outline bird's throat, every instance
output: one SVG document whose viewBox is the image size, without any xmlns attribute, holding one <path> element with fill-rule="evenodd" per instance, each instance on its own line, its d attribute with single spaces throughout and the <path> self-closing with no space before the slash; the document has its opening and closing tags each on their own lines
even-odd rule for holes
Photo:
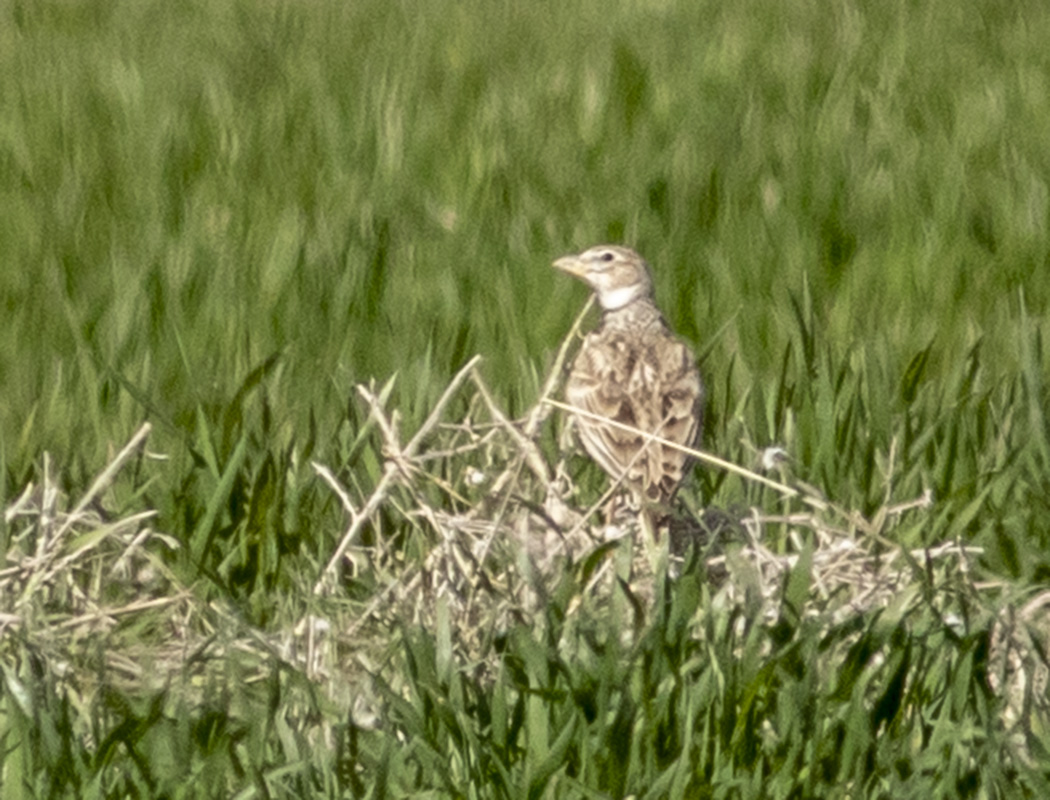
<svg viewBox="0 0 1050 800">
<path fill-rule="evenodd" d="M 627 286 L 602 292 L 599 297 L 599 302 L 603 309 L 607 311 L 612 311 L 620 309 L 639 298 L 645 292 L 645 287 L 640 284 Z"/>
</svg>

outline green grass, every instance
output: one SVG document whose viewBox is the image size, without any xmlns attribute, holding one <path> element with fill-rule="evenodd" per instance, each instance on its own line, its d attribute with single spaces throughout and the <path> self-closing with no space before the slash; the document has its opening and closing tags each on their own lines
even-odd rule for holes
<svg viewBox="0 0 1050 800">
<path fill-rule="evenodd" d="M 352 386 L 397 375 L 389 402 L 413 432 L 458 369 L 477 352 L 499 402 L 514 416 L 529 408 L 585 293 L 548 267 L 553 257 L 609 239 L 635 245 L 655 266 L 658 300 L 674 326 L 697 345 L 710 394 L 705 448 L 746 465 L 768 443 L 786 447 L 794 475 L 863 514 L 933 489 L 934 509 L 891 533 L 910 548 L 958 538 L 985 547 L 981 574 L 1035 589 L 1050 577 L 1046 317 L 1050 295 L 1050 11 L 1038 2 L 632 2 L 616 8 L 590 0 L 556 7 L 471 3 L 8 0 L 0 5 L 0 491 L 6 507 L 29 482 L 42 482 L 45 451 L 64 490 L 74 498 L 145 419 L 155 426 L 149 449 L 102 498 L 111 518 L 150 508 L 181 547 L 156 558 L 202 602 L 227 606 L 244 625 L 277 632 L 307 613 L 325 612 L 309 592 L 346 528 L 342 511 L 309 462 L 330 464 L 360 504 L 383 473 L 379 438 Z M 702 610 L 703 626 L 723 626 L 707 648 L 661 617 L 633 652 L 553 658 L 546 641 L 511 632 L 507 663 L 494 686 L 462 669 L 432 685 L 423 679 L 428 633 L 395 635 L 385 681 L 411 690 L 388 727 L 318 743 L 315 722 L 347 716 L 314 696 L 305 678 L 275 666 L 263 687 L 239 685 L 236 658 L 192 708 L 173 708 L 164 693 L 78 707 L 28 635 L 3 634 L 0 726 L 3 792 L 89 796 L 326 795 L 419 791 L 484 796 L 611 796 L 668 786 L 695 796 L 1040 796 L 1048 776 L 1044 749 L 1036 766 L 997 772 L 998 738 L 979 675 L 988 620 L 974 620 L 961 638 L 936 627 L 928 608 L 889 633 L 865 617 L 856 630 L 905 642 L 907 655 L 844 687 L 817 669 L 823 639 L 811 630 L 761 631 L 763 657 L 737 662 L 735 632 L 716 610 Z M 711 470 L 700 470 L 684 497 L 692 506 L 773 506 L 771 495 Z M 884 734 L 845 730 L 851 703 L 875 702 L 906 672 L 910 688 Z M 387 540 L 410 564 L 433 543 L 391 512 L 366 541 Z M 816 726 L 762 742 L 760 720 L 792 717 L 791 702 Z M 148 779 L 136 746 L 169 753 Z M 0 523 L 5 554 L 21 532 L 15 521 Z M 618 622 L 597 615 L 593 624 L 607 634 Z M 289 784 L 266 783 L 280 764 Z"/>
</svg>

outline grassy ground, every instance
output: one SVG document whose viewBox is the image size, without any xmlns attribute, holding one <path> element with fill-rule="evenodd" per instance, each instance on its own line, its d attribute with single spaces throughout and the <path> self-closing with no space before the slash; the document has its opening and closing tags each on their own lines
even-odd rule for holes
<svg viewBox="0 0 1050 800">
<path fill-rule="evenodd" d="M 864 519 L 932 490 L 933 508 L 886 527 L 853 526 L 910 549 L 956 540 L 983 549 L 970 580 L 1006 586 L 994 602 L 1028 597 L 1050 577 L 1045 319 L 1050 295 L 1050 14 L 1041 3 L 626 3 L 614 10 L 591 0 L 550 8 L 503 2 L 0 2 L 0 453 L 2 506 L 10 509 L 26 486 L 56 486 L 74 502 L 145 420 L 154 426 L 147 444 L 88 505 L 98 514 L 97 564 L 66 583 L 48 566 L 49 606 L 33 581 L 11 590 L 0 650 L 6 681 L 0 695 L 3 795 L 326 796 L 431 792 L 431 796 L 617 796 L 674 790 L 701 796 L 1009 796 L 1046 796 L 1046 731 L 1024 721 L 1025 757 L 1002 755 L 1012 745 L 987 678 L 994 612 L 967 614 L 969 595 L 927 575 L 926 601 L 895 617 L 871 608 L 843 628 L 764 623 L 754 607 L 710 604 L 699 560 L 668 584 L 667 603 L 626 651 L 610 645 L 624 620 L 595 607 L 585 648 L 563 650 L 575 572 L 566 572 L 538 628 L 493 632 L 507 658 L 481 676 L 451 640 L 398 616 L 383 661 L 358 668 L 376 677 L 387 722 L 374 728 L 347 717 L 352 697 L 319 693 L 311 673 L 274 643 L 304 619 L 327 620 L 339 645 L 330 658 L 351 660 L 356 639 L 340 625 L 363 614 L 387 580 L 427 562 L 436 533 L 385 505 L 360 542 L 387 554 L 321 594 L 312 591 L 347 528 L 343 507 L 309 462 L 328 464 L 359 509 L 383 474 L 383 439 L 354 385 L 397 375 L 387 398 L 408 438 L 473 354 L 498 406 L 514 418 L 531 408 L 585 293 L 548 267 L 552 257 L 606 240 L 632 243 L 655 265 L 658 299 L 675 328 L 696 343 L 710 391 L 705 448 L 750 467 L 758 447 L 785 446 L 791 474 Z M 203 679 L 187 667 L 183 682 L 141 691 L 109 676 L 103 651 L 161 648 L 173 634 L 171 618 L 91 627 L 61 654 L 45 634 L 58 611 L 106 589 L 111 522 L 150 509 L 157 532 L 132 586 L 176 588 L 193 632 L 228 642 Z M 769 491 L 708 468 L 682 494 L 688 507 L 785 509 Z M 0 523 L 6 581 L 52 530 L 37 514 L 32 536 L 13 512 Z M 603 477 L 572 459 L 584 499 L 595 497 Z M 538 432 L 542 453 L 556 460 L 555 423 Z M 787 528 L 772 526 L 773 551 L 795 552 Z M 250 631 L 268 642 L 249 657 L 235 647 Z M 476 408 L 457 394 L 445 418 L 461 420 Z M 819 667 L 829 652 L 841 652 L 841 679 Z M 133 604 L 136 594 L 113 585 L 109 604 Z M 72 651 L 95 672 L 60 670 Z M 435 508 L 463 510 L 458 500 L 427 495 Z"/>
</svg>

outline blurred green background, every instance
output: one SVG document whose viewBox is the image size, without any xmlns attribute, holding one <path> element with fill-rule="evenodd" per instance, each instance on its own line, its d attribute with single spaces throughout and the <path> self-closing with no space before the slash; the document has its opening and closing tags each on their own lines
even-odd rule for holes
<svg viewBox="0 0 1050 800">
<path fill-rule="evenodd" d="M 1045 663 L 1045 638 L 1002 658 L 1003 620 L 1039 623 L 1038 589 L 1050 578 L 1050 475 L 1045 344 L 1050 283 L 1050 5 L 1038 0 L 782 0 L 503 1 L 311 0 L 0 0 L 0 507 L 32 484 L 59 481 L 68 509 L 144 420 L 153 424 L 147 452 L 131 460 L 86 518 L 52 538 L 54 515 L 0 517 L 4 614 L 0 647 L 0 796 L 446 797 L 482 796 L 1048 797 L 1045 670 L 1015 705 L 991 678 Z M 312 591 L 348 525 L 343 507 L 309 462 L 328 464 L 358 508 L 382 476 L 384 453 L 354 384 L 396 378 L 389 400 L 408 436 L 472 355 L 509 415 L 529 409 L 587 292 L 549 267 L 553 258 L 603 241 L 633 245 L 653 263 L 658 301 L 676 330 L 696 346 L 709 390 L 704 447 L 750 468 L 760 448 L 776 443 L 792 456 L 782 471 L 825 492 L 858 552 L 897 557 L 904 585 L 891 602 L 836 619 L 801 614 L 814 597 L 812 537 L 800 527 L 766 523 L 763 545 L 795 560 L 781 597 L 762 605 L 741 564 L 743 601 L 729 603 L 696 558 L 667 582 L 645 626 L 592 595 L 589 580 L 607 545 L 553 576 L 536 613 L 478 625 L 487 648 L 479 665 L 452 632 L 478 621 L 421 591 L 440 533 L 417 517 L 409 490 L 393 492 L 329 593 Z M 700 467 L 680 495 L 690 509 L 809 511 L 741 479 Z M 148 508 L 173 547 L 138 543 L 142 572 L 130 573 L 132 533 L 109 523 Z M 477 598 L 497 597 L 484 573 L 525 575 L 523 564 L 498 563 L 493 551 L 471 574 Z M 580 456 L 568 461 L 584 504 L 607 480 Z M 400 590 L 440 621 L 430 631 L 385 604 Z M 381 700 L 379 726 L 358 725 L 356 702 L 367 680 Z M 984 548 L 967 563 L 913 549 L 956 540 Z M 464 487 L 459 460 L 440 477 L 476 501 L 487 487 Z M 460 515 L 467 505 L 442 487 L 426 499 Z M 539 436 L 552 463 L 558 456 L 557 414 Z M 899 515 L 886 510 L 929 492 L 934 504 Z M 457 396 L 445 419 L 460 419 L 468 402 Z"/>
<path fill-rule="evenodd" d="M 352 384 L 398 374 L 393 400 L 410 430 L 470 355 L 484 355 L 484 373 L 513 414 L 527 409 L 586 292 L 548 267 L 553 257 L 604 241 L 631 243 L 655 266 L 658 300 L 676 329 L 697 345 L 710 389 L 707 447 L 747 463 L 751 446 L 785 445 L 799 474 L 842 502 L 866 508 L 934 488 L 943 515 L 918 538 L 982 534 L 1003 543 L 997 566 L 1020 571 L 1019 546 L 1042 548 L 1048 456 L 1042 339 L 1050 282 L 1047 227 L 1050 168 L 1050 11 L 1039 2 L 667 2 L 481 3 L 157 1 L 11 2 L 0 4 L 0 367 L 3 486 L 8 495 L 39 474 L 41 453 L 50 452 L 72 491 L 146 418 L 158 427 L 151 446 L 169 458 L 124 500 L 160 508 L 164 527 L 189 538 L 201 520 L 263 540 L 271 532 L 293 552 L 306 541 L 321 562 L 334 544 L 304 462 L 316 457 L 369 484 L 353 444 L 363 418 Z M 203 510 L 240 441 L 234 496 L 215 519 Z M 741 487 L 704 472 L 697 501 L 739 501 Z M 282 503 L 271 518 L 242 511 L 263 487 Z M 887 489 L 891 443 L 896 477 Z"/>
</svg>

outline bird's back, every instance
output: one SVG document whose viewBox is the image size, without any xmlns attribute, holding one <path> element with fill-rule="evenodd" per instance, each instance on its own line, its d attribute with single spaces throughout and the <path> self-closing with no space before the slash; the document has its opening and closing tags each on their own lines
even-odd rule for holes
<svg viewBox="0 0 1050 800">
<path fill-rule="evenodd" d="M 703 387 L 692 350 L 672 335 L 653 304 L 644 301 L 604 315 L 602 325 L 586 337 L 573 366 L 565 389 L 568 403 L 590 413 L 655 434 L 684 446 L 696 445 L 702 425 Z M 580 440 L 591 457 L 614 479 L 626 473 L 624 480 L 634 493 L 648 502 L 665 503 L 671 499 L 688 465 L 689 457 L 680 451 L 648 440 L 644 436 L 577 416 Z"/>
</svg>

